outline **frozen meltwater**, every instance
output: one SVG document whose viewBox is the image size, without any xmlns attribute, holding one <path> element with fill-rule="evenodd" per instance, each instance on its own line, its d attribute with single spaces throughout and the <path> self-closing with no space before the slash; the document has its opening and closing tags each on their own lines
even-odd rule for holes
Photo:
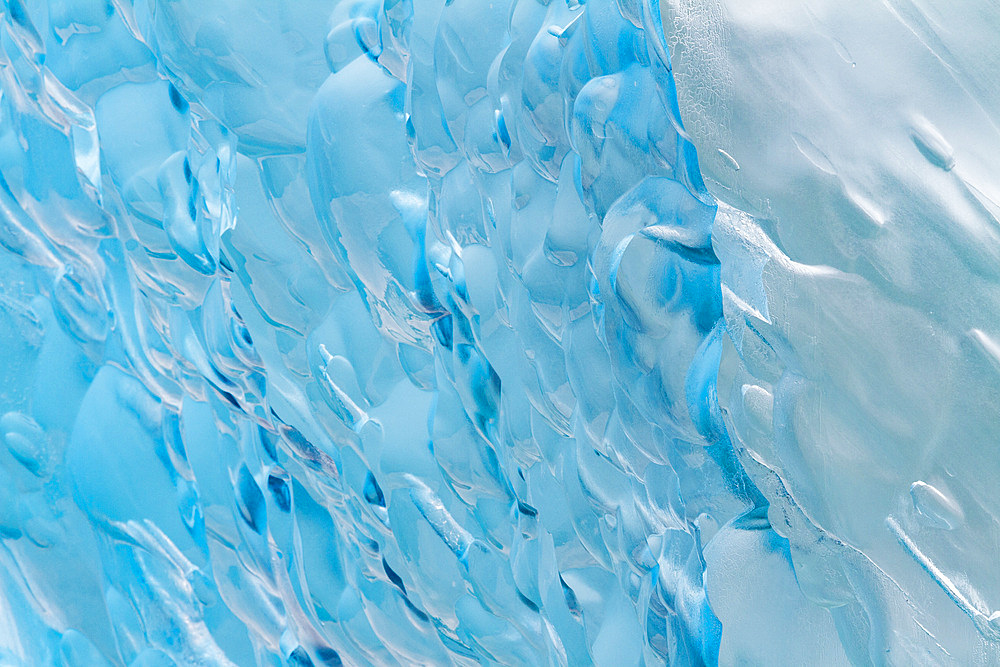
<svg viewBox="0 0 1000 667">
<path fill-rule="evenodd" d="M 0 18 L 0 665 L 116 666 L 259 665 L 1000 665 L 1000 178 L 1000 9 L 977 0 L 249 0 L 3 0 Z"/>
</svg>

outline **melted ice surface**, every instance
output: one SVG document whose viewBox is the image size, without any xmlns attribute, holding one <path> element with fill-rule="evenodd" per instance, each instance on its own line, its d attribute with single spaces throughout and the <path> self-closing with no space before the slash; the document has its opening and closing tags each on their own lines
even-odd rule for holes
<svg viewBox="0 0 1000 667">
<path fill-rule="evenodd" d="M 788 538 L 800 588 L 810 599 L 830 609 L 852 662 L 878 661 L 877 646 L 896 664 L 991 664 L 998 659 L 1000 588 L 991 573 L 1000 537 L 1000 507 L 997 503 L 1000 375 L 1000 291 L 1000 185 L 995 167 L 1000 141 L 996 77 L 998 12 L 977 2 L 901 1 L 848 3 L 714 2 L 666 1 L 662 10 L 672 49 L 680 108 L 701 159 L 709 191 L 721 201 L 713 242 L 721 263 L 727 339 L 719 379 L 719 399 L 745 469 L 771 503 L 769 517 L 777 532 Z M 749 649 L 733 643 L 733 656 Z"/>
<path fill-rule="evenodd" d="M 623 0 L 384 0 L 8 0 L 0 11 L 0 587 L 0 663 L 17 665 L 806 664 L 990 663 L 997 655 L 994 493 L 995 394 L 1000 338 L 991 318 L 995 267 L 991 32 L 993 17 L 969 6 L 851 5 Z"/>
</svg>

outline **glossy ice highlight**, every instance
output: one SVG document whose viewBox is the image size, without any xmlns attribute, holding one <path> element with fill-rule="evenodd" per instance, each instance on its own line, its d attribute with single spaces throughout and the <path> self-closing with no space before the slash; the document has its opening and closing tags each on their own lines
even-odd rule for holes
<svg viewBox="0 0 1000 667">
<path fill-rule="evenodd" d="M 996 325 L 997 209 L 991 31 L 1000 17 L 971 3 L 785 3 L 669 0 L 6 0 L 0 8 L 0 621 L 0 663 L 19 665 L 435 665 L 994 664 L 1000 657 L 1000 601 L 992 579 L 1000 517 L 996 503 L 1000 333 Z"/>
</svg>

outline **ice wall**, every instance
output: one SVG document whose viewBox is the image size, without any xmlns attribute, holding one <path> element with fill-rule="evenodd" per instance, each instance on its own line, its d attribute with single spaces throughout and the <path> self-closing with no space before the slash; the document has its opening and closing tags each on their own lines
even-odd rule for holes
<svg viewBox="0 0 1000 667">
<path fill-rule="evenodd" d="M 831 611 L 848 656 L 855 664 L 996 664 L 1000 658 L 1000 586 L 992 573 L 1000 541 L 1000 506 L 997 501 L 1000 377 L 1000 207 L 997 64 L 1000 12 L 985 3 L 905 0 L 807 3 L 666 0 L 663 7 L 682 115 L 701 158 L 708 189 L 721 202 L 713 242 L 721 263 L 726 332 L 718 392 L 741 464 L 770 503 L 769 522 L 788 539 L 799 587 L 810 600 Z M 742 613 L 737 598 L 729 612 L 709 587 L 713 607 L 726 628 L 728 615 Z"/>
<path fill-rule="evenodd" d="M 0 315 L 0 663 L 17 665 L 808 664 L 992 663 L 998 658 L 990 573 L 997 542 L 992 510 L 995 368 L 1000 352 L 989 318 L 996 247 L 989 169 L 993 143 L 988 37 L 948 47 L 942 15 L 906 5 L 841 6 L 632 0 L 135 0 L 4 0 L 0 30 Z M 969 8 L 946 27 L 957 34 L 990 21 Z M 975 112 L 968 119 L 950 110 L 957 99 Z"/>
</svg>

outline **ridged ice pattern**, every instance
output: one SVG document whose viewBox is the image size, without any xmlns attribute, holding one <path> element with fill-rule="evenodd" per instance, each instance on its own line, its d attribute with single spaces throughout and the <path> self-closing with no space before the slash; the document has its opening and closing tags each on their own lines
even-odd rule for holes
<svg viewBox="0 0 1000 667">
<path fill-rule="evenodd" d="M 949 302 L 913 302 L 922 270 L 906 262 L 934 241 L 894 250 L 928 224 L 913 203 L 908 226 L 897 227 L 891 168 L 964 175 L 960 142 L 928 111 L 907 107 L 907 150 L 882 170 L 832 143 L 823 95 L 862 96 L 845 83 L 790 99 L 801 77 L 830 65 L 803 45 L 830 12 L 783 12 L 775 0 L 750 3 L 616 0 L 5 0 L 0 11 L 0 501 L 0 665 L 403 665 L 989 664 L 998 657 L 1000 599 L 991 599 L 998 522 L 990 504 L 998 477 L 987 453 L 1000 421 L 979 417 L 960 443 L 960 410 L 989 410 L 1000 362 L 1000 331 L 978 319 L 947 341 L 927 311 Z M 979 232 L 980 254 L 964 256 L 980 296 L 995 277 L 996 235 L 960 213 L 996 214 L 986 186 L 970 172 L 965 189 L 944 203 L 967 227 L 941 235 Z M 824 42 L 842 67 L 864 69 L 863 51 L 844 36 Z M 931 364 L 930 386 L 906 381 L 913 364 Z M 892 0 L 893 25 L 924 26 Z M 937 418 L 931 409 L 946 399 L 965 405 Z M 777 105 L 811 121 L 782 124 Z M 931 255 L 943 273 L 960 263 L 951 256 Z M 907 442 L 933 437 L 918 453 Z"/>
</svg>

